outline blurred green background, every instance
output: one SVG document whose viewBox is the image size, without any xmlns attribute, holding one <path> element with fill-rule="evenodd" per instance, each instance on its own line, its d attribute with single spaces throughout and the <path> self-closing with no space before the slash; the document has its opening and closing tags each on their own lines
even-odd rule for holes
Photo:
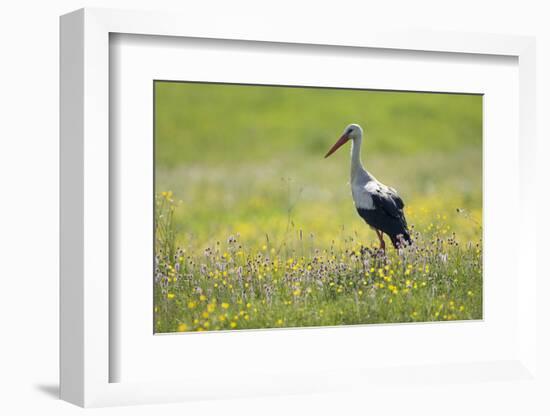
<svg viewBox="0 0 550 416">
<path fill-rule="evenodd" d="M 362 155 L 364 166 L 380 181 L 397 189 L 405 202 L 408 221 L 421 231 L 428 233 L 437 228 L 456 233 L 461 243 L 481 237 L 482 182 L 482 96 L 474 95 L 260 86 L 167 82 L 156 81 L 155 86 L 155 192 L 172 191 L 177 204 L 175 219 L 179 243 L 198 249 L 239 232 L 242 241 L 255 245 L 263 244 L 268 236 L 271 244 L 291 243 L 302 232 L 303 239 L 317 246 L 339 241 L 350 236 L 366 243 L 377 241 L 376 236 L 356 213 L 349 188 L 349 144 L 326 160 L 323 156 L 349 123 L 360 123 L 365 133 Z"/>
</svg>

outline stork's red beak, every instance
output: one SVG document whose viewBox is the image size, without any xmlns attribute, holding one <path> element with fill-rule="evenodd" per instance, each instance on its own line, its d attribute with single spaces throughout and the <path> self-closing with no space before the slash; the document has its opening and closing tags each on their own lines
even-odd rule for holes
<svg viewBox="0 0 550 416">
<path fill-rule="evenodd" d="M 325 158 L 329 157 L 331 155 L 339 148 L 348 141 L 349 137 L 345 134 L 340 137 L 340 138 L 332 147 L 327 153 L 325 156 Z"/>
</svg>

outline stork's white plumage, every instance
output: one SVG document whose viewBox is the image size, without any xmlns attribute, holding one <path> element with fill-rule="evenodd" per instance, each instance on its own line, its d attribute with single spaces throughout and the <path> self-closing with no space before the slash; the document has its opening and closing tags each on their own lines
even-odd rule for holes
<svg viewBox="0 0 550 416">
<path fill-rule="evenodd" d="M 411 243 L 411 239 L 403 210 L 404 203 L 395 190 L 381 183 L 363 167 L 360 157 L 363 134 L 362 128 L 356 124 L 348 125 L 342 135 L 324 157 L 328 157 L 344 144 L 351 140 L 352 144 L 351 151 L 351 176 L 350 181 L 353 200 L 358 213 L 376 232 L 381 244 L 381 248 L 385 249 L 383 234 L 388 234 L 395 248 Z"/>
</svg>

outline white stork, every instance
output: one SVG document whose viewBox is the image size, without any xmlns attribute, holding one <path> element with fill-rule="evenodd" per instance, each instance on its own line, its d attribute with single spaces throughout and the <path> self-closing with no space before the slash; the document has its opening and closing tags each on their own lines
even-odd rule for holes
<svg viewBox="0 0 550 416">
<path fill-rule="evenodd" d="M 405 204 L 394 189 L 381 183 L 363 167 L 360 156 L 363 133 L 362 128 L 356 124 L 350 124 L 339 139 L 324 157 L 326 158 L 351 139 L 351 187 L 352 195 L 356 209 L 359 214 L 369 226 L 375 230 L 380 242 L 380 249 L 385 250 L 384 234 L 388 235 L 396 249 L 412 242 L 403 210 Z"/>
</svg>

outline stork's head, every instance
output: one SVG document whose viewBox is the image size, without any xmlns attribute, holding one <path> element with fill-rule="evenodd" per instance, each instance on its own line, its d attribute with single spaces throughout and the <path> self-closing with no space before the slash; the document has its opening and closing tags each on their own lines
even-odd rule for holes
<svg viewBox="0 0 550 416">
<path fill-rule="evenodd" d="M 350 140 L 361 140 L 363 132 L 361 127 L 357 124 L 350 124 L 344 129 L 344 133 L 336 143 L 332 147 L 327 153 L 324 158 L 326 158 L 335 152 L 339 148 L 343 145 Z"/>
</svg>

